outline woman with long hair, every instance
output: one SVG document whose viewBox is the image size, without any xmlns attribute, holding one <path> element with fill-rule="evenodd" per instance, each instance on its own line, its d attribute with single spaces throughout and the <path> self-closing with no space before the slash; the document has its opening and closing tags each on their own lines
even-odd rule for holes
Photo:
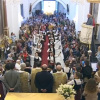
<svg viewBox="0 0 100 100">
<path fill-rule="evenodd" d="M 85 100 L 97 100 L 98 96 L 97 93 L 98 95 L 98 89 L 95 79 L 92 78 L 90 79 L 89 80 L 86 84 L 85 86 L 84 93 L 83 93 L 85 97 Z"/>
</svg>

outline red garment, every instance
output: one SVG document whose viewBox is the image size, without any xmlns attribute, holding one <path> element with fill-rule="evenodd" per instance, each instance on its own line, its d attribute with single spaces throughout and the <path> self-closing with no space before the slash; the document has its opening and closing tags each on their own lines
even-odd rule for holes
<svg viewBox="0 0 100 100">
<path fill-rule="evenodd" d="M 28 56 L 28 54 L 26 52 L 24 53 L 23 54 L 24 61 L 26 61 L 26 59 Z"/>
<path fill-rule="evenodd" d="M 67 48 L 68 46 L 69 45 L 65 45 L 64 48 Z"/>
<path fill-rule="evenodd" d="M 93 18 L 93 25 L 95 28 L 95 20 Z"/>
<path fill-rule="evenodd" d="M 28 34 L 26 33 L 25 32 L 25 37 L 28 38 Z"/>
</svg>

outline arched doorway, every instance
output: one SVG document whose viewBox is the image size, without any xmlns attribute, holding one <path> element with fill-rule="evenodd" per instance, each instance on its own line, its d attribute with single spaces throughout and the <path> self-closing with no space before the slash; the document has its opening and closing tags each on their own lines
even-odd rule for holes
<svg viewBox="0 0 100 100">
<path fill-rule="evenodd" d="M 34 13 L 36 9 L 37 11 L 37 6 L 42 2 L 44 1 L 42 0 L 34 0 L 36 1 L 32 0 L 32 10 Z M 61 9 L 62 7 L 64 12 L 67 8 L 67 5 L 61 0 L 55 0 L 55 2 L 58 2 L 60 6 Z M 58 9 L 57 6 L 56 9 Z M 42 7 L 41 10 L 43 10 Z M 60 13 L 60 8 L 59 11 Z M 47 0 L 47 1 L 48 1 L 49 0 Z"/>
</svg>

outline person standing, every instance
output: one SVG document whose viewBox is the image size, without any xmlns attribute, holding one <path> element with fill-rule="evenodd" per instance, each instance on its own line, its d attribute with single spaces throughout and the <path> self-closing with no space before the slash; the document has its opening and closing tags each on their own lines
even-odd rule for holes
<svg viewBox="0 0 100 100">
<path fill-rule="evenodd" d="M 58 89 L 59 85 L 64 84 L 66 84 L 68 79 L 67 76 L 67 74 L 63 72 L 62 73 L 62 69 L 61 65 L 57 65 L 56 67 L 57 71 L 56 73 L 53 73 L 54 84 L 53 87 L 53 91 L 55 94 L 57 87 Z"/>
<path fill-rule="evenodd" d="M 33 68 L 31 74 L 31 92 L 34 93 L 38 93 L 38 89 L 36 87 L 34 83 L 35 81 L 35 77 L 37 73 L 42 71 L 41 66 L 41 62 L 37 61 L 39 62 L 36 62 L 36 68 Z"/>
<path fill-rule="evenodd" d="M 47 66 L 48 65 L 44 64 L 42 66 L 42 72 L 38 72 L 36 75 L 35 80 L 35 84 L 38 89 L 38 92 L 41 93 L 52 93 L 53 81 L 53 77 L 51 73 L 47 72 Z"/>
<path fill-rule="evenodd" d="M 14 71 L 15 65 L 15 63 L 11 63 L 10 66 L 10 70 L 5 73 L 4 76 L 4 82 L 7 89 L 7 91 L 12 92 L 19 92 L 20 78 L 19 74 L 15 69 Z"/>
<path fill-rule="evenodd" d="M 93 17 L 92 19 L 91 14 L 89 14 L 87 15 L 88 21 L 87 19 L 86 25 L 94 26 L 93 25 Z"/>
<path fill-rule="evenodd" d="M 96 82 L 98 85 L 99 91 L 100 89 L 100 60 L 97 64 L 98 70 L 95 74 L 94 77 L 96 81 Z M 98 94 L 98 100 L 100 100 L 100 91 Z"/>
</svg>

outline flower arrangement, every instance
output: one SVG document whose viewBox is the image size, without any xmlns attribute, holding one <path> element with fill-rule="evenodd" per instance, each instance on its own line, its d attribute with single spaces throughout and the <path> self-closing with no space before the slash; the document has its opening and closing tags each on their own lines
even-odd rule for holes
<svg viewBox="0 0 100 100">
<path fill-rule="evenodd" d="M 62 85 L 62 83 L 57 90 L 55 91 L 61 95 L 63 95 L 66 100 L 72 100 L 70 99 L 74 98 L 74 96 L 76 93 L 76 91 L 74 90 L 72 85 L 68 85 L 66 84 Z"/>
</svg>

